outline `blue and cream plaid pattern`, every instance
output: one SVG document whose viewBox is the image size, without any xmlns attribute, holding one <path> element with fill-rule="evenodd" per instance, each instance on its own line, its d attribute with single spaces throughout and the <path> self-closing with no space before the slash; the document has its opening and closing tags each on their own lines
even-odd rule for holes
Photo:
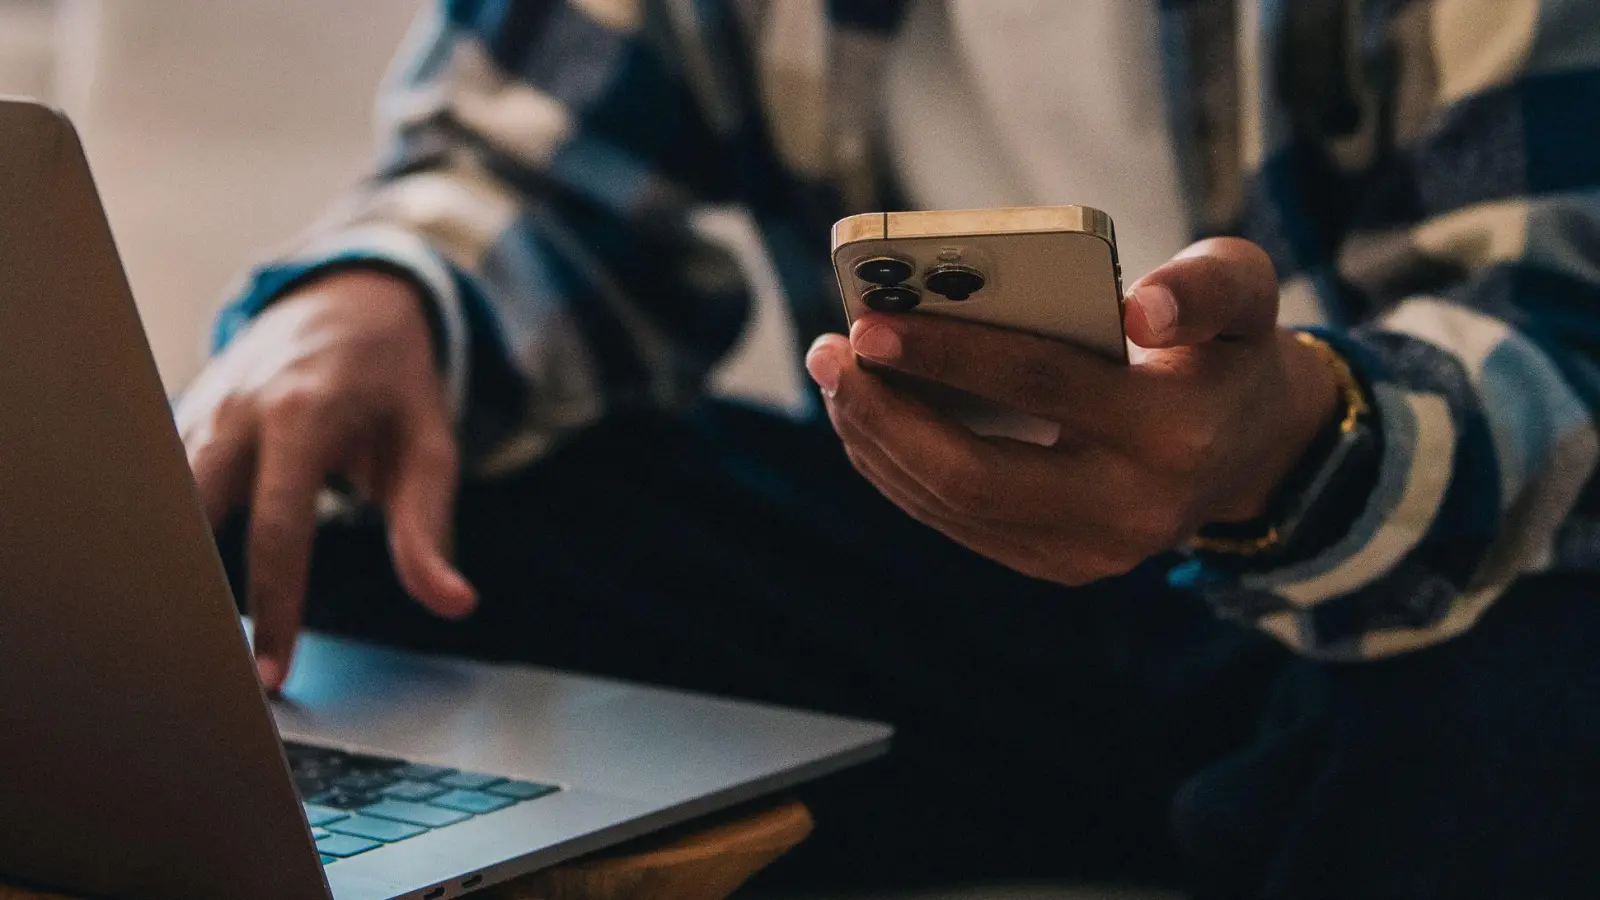
<svg viewBox="0 0 1600 900">
<path fill-rule="evenodd" d="M 1182 572 L 1226 615 L 1254 623 L 1303 653 L 1334 660 L 1374 659 L 1441 641 L 1468 629 L 1513 580 L 1528 572 L 1600 569 L 1600 498 L 1593 489 L 1600 384 L 1600 3 L 1565 0 L 1165 0 L 1162 43 L 1172 119 L 1196 234 L 1239 233 L 1265 245 L 1280 270 L 1287 307 L 1319 309 L 1322 332 L 1352 361 L 1378 407 L 1384 451 L 1376 486 L 1356 526 L 1317 557 L 1277 571 L 1238 572 L 1196 563 Z M 805 338 L 841 324 L 826 259 L 828 225 L 845 213 L 902 207 L 879 140 L 881 68 L 904 9 L 902 0 L 447 0 L 418 22 L 379 106 L 387 144 L 379 171 L 279 261 L 260 269 L 217 325 L 219 347 L 275 296 L 332 266 L 377 265 L 407 275 L 431 295 L 467 458 L 480 468 L 521 464 L 612 410 L 688 404 L 742 330 L 749 294 L 735 259 L 694 227 L 707 205 L 740 205 L 756 222 Z"/>
</svg>

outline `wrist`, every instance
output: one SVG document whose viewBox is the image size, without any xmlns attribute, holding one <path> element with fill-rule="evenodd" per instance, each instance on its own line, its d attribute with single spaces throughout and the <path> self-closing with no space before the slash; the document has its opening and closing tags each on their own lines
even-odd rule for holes
<svg viewBox="0 0 1600 900">
<path fill-rule="evenodd" d="M 423 294 L 413 280 L 387 269 L 363 265 L 338 266 L 317 272 L 281 295 L 279 301 L 315 294 L 358 295 L 389 297 L 406 297 L 412 302 L 420 302 Z"/>
<path fill-rule="evenodd" d="M 1381 437 L 1375 430 L 1367 393 L 1343 355 L 1324 339 L 1309 333 L 1288 333 L 1291 339 L 1316 356 L 1332 376 L 1337 399 L 1334 414 L 1324 420 L 1309 442 L 1292 459 L 1286 474 L 1273 473 L 1265 500 L 1251 519 L 1213 519 L 1191 543 L 1194 550 L 1255 560 L 1299 558 L 1311 545 L 1320 548 L 1332 535 L 1341 534 L 1363 507 L 1381 455 Z M 1314 393 L 1306 391 L 1312 402 L 1306 405 L 1308 419 L 1321 409 Z M 1309 388 L 1312 382 L 1285 380 L 1285 384 Z M 1277 431 L 1281 438 L 1288 428 Z"/>
<path fill-rule="evenodd" d="M 446 365 L 444 326 L 438 310 L 425 288 L 406 272 L 385 264 L 365 262 L 334 266 L 316 272 L 273 297 L 262 310 L 262 315 L 280 307 L 314 306 L 327 315 L 340 317 L 359 316 L 380 332 L 411 332 L 424 328 L 435 363 L 442 368 Z"/>
<path fill-rule="evenodd" d="M 411 280 L 394 273 L 374 268 L 342 266 L 314 273 L 306 279 L 287 288 L 269 300 L 262 308 L 262 313 L 290 305 L 317 305 L 336 308 L 349 306 L 390 316 L 398 312 L 423 311 L 426 305 L 425 296 Z"/>
<path fill-rule="evenodd" d="M 1303 342 L 1296 332 L 1280 329 L 1276 338 L 1285 388 L 1279 414 L 1274 417 L 1281 425 L 1264 458 L 1254 469 L 1261 476 L 1254 479 L 1246 492 L 1232 502 L 1213 521 L 1240 522 L 1258 519 L 1269 514 L 1274 501 L 1291 475 L 1300 468 L 1319 437 L 1345 417 L 1349 406 L 1343 394 L 1341 381 L 1325 350 Z"/>
</svg>

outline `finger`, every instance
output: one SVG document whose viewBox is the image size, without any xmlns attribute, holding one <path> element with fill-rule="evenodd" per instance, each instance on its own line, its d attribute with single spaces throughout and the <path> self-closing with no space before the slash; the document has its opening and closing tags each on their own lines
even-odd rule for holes
<svg viewBox="0 0 1600 900">
<path fill-rule="evenodd" d="M 1093 444 L 1065 452 L 1001 439 L 973 438 L 988 455 L 980 472 L 972 473 L 948 462 L 955 457 L 934 445 L 905 444 L 906 436 L 919 433 L 907 424 L 920 418 L 941 422 L 937 414 L 845 361 L 840 361 L 835 390 L 825 404 L 854 466 L 889 499 L 914 518 L 970 548 L 1028 574 L 1076 583 L 1128 568 L 1143 558 L 1171 548 L 1184 528 L 1182 492 L 1118 453 Z M 831 340 L 813 353 L 839 353 L 843 349 Z M 1043 545 L 1056 549 L 1040 555 Z M 813 359 L 812 368 L 825 368 Z M 971 433 L 955 428 L 964 438 Z"/>
<path fill-rule="evenodd" d="M 941 505 L 926 488 L 884 457 L 884 452 L 873 439 L 865 435 L 841 413 L 839 404 L 834 402 L 846 367 L 851 365 L 852 357 L 847 340 L 840 335 L 825 335 L 817 339 L 807 357 L 807 366 L 822 390 L 826 410 L 831 423 L 842 441 L 846 454 L 856 469 L 893 502 L 925 524 L 939 529 L 943 516 L 934 512 Z"/>
<path fill-rule="evenodd" d="M 188 458 L 210 527 L 215 531 L 223 527 L 229 515 L 246 503 L 251 483 L 254 443 L 254 427 L 236 426 L 220 427 L 201 438 L 191 441 L 188 447 Z"/>
<path fill-rule="evenodd" d="M 869 374 L 844 367 L 838 392 L 826 402 L 830 417 L 858 468 L 870 468 L 873 483 L 907 512 L 971 546 L 973 532 L 1024 533 L 1031 537 L 1054 534 L 1105 559 L 1132 552 L 1144 557 L 1173 547 L 1189 527 L 1188 512 L 1193 505 L 1188 481 L 1154 471 L 1105 446 L 1089 444 L 1068 449 L 1046 448 L 1009 440 L 973 438 L 965 428 L 953 429 L 965 439 L 976 440 L 976 465 L 956 463 L 964 454 L 933 443 L 911 424 L 920 419 L 943 422 L 937 414 Z"/>
<path fill-rule="evenodd" d="M 1128 336 L 1135 344 L 1150 349 L 1197 345 L 1218 338 L 1248 338 L 1271 334 L 1276 327 L 1278 311 L 1278 279 L 1270 258 L 1256 244 L 1236 238 L 1219 238 L 1199 242 L 1177 255 L 1174 259 L 1138 281 L 1129 292 L 1125 322 Z"/>
<path fill-rule="evenodd" d="M 946 526 L 956 514 L 949 506 L 925 486 L 894 463 L 879 444 L 837 413 L 830 403 L 829 414 L 851 462 L 876 488 L 898 506 L 924 523 L 948 532 Z"/>
<path fill-rule="evenodd" d="M 816 338 L 806 355 L 805 364 L 810 374 L 824 396 L 830 398 L 834 396 L 838 388 L 843 369 L 848 362 L 850 346 L 847 339 L 837 334 L 825 334 Z"/>
<path fill-rule="evenodd" d="M 449 560 L 458 468 L 454 439 L 442 417 L 427 413 L 415 413 L 403 428 L 392 481 L 383 500 L 388 520 L 390 549 L 399 579 L 410 596 L 433 613 L 448 618 L 466 617 L 476 606 L 476 592 Z"/>
<path fill-rule="evenodd" d="M 316 496 L 323 479 L 325 466 L 316 449 L 289 435 L 267 433 L 261 445 L 247 541 L 247 606 L 254 619 L 255 652 L 263 686 L 272 693 L 280 689 L 287 677 L 300 624 L 316 522 Z"/>
<path fill-rule="evenodd" d="M 1159 417 L 1150 414 L 1171 404 L 1170 389 L 1140 367 L 1131 367 L 1055 340 L 943 317 L 873 313 L 859 318 L 851 331 L 851 344 L 857 354 L 879 363 L 1063 425 L 1068 431 L 1123 449 L 1138 448 L 1154 437 Z"/>
<path fill-rule="evenodd" d="M 839 415 L 834 424 L 847 446 L 866 459 L 875 460 L 880 489 L 910 498 L 949 517 L 1007 528 L 1069 532 L 1089 538 L 1115 533 L 1138 545 L 1161 544 L 1164 549 L 1175 537 L 1174 510 L 1182 507 L 1183 489 L 1166 483 L 1170 480 L 1101 445 L 1087 445 L 1063 452 L 1003 439 L 983 439 L 993 452 L 992 472 L 985 477 L 986 486 L 966 491 L 953 482 L 935 494 L 927 485 L 941 483 L 942 474 L 911 475 L 899 466 L 894 433 L 867 434 L 852 421 Z"/>
<path fill-rule="evenodd" d="M 1105 444 L 1078 443 L 1047 448 L 1002 438 L 981 438 L 857 365 L 842 339 L 819 339 L 807 361 L 813 369 L 835 368 L 829 378 L 837 388 L 825 403 L 836 431 L 850 444 L 872 444 L 903 481 L 901 491 L 923 495 L 928 501 L 963 515 L 1012 524 L 1058 524 L 1074 520 L 1099 527 L 1118 523 L 1121 512 L 1147 496 L 1154 508 L 1174 490 L 1162 476 Z M 1110 436 L 1124 438 L 1135 429 L 1114 425 Z M 1135 530 L 1162 530 L 1141 520 Z M 1122 412 L 1107 402 L 1105 414 L 1118 415 Z M 1049 351 L 1060 352 L 1061 345 L 1047 341 Z"/>
<path fill-rule="evenodd" d="M 1021 559 L 1028 551 L 1028 543 L 1017 534 L 1014 526 L 991 522 L 982 522 L 952 514 L 932 501 L 889 462 L 880 451 L 867 444 L 857 444 L 847 452 L 854 467 L 891 502 L 916 521 L 937 531 L 955 542 L 988 558 L 999 561 Z"/>
<path fill-rule="evenodd" d="M 835 389 L 830 397 L 824 389 L 829 414 L 841 436 L 852 435 L 877 445 L 896 469 L 915 481 L 922 492 L 944 507 L 961 510 L 981 509 L 981 499 L 990 489 L 988 482 L 995 451 L 990 445 L 970 431 L 937 415 L 924 405 L 892 389 L 883 380 L 863 370 L 843 341 L 834 340 L 815 344 L 807 362 L 814 372 L 829 369 Z"/>
<path fill-rule="evenodd" d="M 937 504 L 928 502 L 917 489 L 905 490 L 903 477 L 871 443 L 846 441 L 851 462 L 884 496 L 914 519 L 938 531 L 956 543 L 1023 574 L 1070 584 L 1086 583 L 1127 568 L 1123 560 L 1129 549 L 1111 530 L 1088 523 L 1070 521 L 1055 525 L 1023 524 L 983 521 L 952 513 Z"/>
<path fill-rule="evenodd" d="M 1130 458 L 1101 445 L 1078 443 L 1047 448 L 1021 442 L 980 437 L 854 363 L 842 343 L 828 343 L 816 352 L 840 353 L 837 393 L 828 402 L 829 414 L 841 436 L 873 442 L 897 469 L 916 479 L 935 499 L 969 514 L 978 514 L 996 521 L 1037 523 L 1077 514 L 1091 517 L 1138 489 L 1141 474 Z M 1052 342 L 1049 350 L 1059 352 L 1061 346 Z"/>
</svg>

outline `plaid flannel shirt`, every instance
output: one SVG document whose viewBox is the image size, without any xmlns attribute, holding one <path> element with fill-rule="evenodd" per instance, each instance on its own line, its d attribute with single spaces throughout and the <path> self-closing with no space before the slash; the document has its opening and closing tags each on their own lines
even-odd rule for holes
<svg viewBox="0 0 1600 900">
<path fill-rule="evenodd" d="M 1523 573 L 1600 568 L 1594 412 L 1600 391 L 1600 4 L 1563 0 L 1164 0 L 1162 45 L 1171 119 L 1196 234 L 1238 233 L 1264 245 L 1280 270 L 1283 294 L 1322 310 L 1325 336 L 1350 360 L 1376 406 L 1384 451 L 1364 512 L 1317 557 L 1265 572 L 1193 562 L 1178 574 L 1207 593 L 1220 613 L 1259 626 L 1305 654 L 1336 660 L 1374 659 L 1441 641 L 1466 630 Z M 839 326 L 842 318 L 827 263 L 828 226 L 843 214 L 904 206 L 880 146 L 881 70 L 905 3 L 892 0 L 446 0 L 417 23 L 379 104 L 387 145 L 378 171 L 281 259 L 259 269 L 217 324 L 219 348 L 275 296 L 335 266 L 376 265 L 410 277 L 432 299 L 442 364 L 459 409 L 464 453 L 478 467 L 530 461 L 555 441 L 618 408 L 689 404 L 743 328 L 750 294 L 733 256 L 694 227 L 707 205 L 739 205 L 753 216 L 804 338 Z"/>
</svg>

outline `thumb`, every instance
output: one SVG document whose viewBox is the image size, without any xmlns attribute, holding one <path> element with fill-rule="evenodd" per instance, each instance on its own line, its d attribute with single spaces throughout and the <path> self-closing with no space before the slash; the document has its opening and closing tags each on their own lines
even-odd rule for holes
<svg viewBox="0 0 1600 900">
<path fill-rule="evenodd" d="M 1278 315 L 1278 282 L 1274 266 L 1265 252 L 1251 242 L 1233 238 L 1203 240 L 1178 254 L 1169 262 L 1143 278 L 1129 291 L 1125 322 L 1129 338 L 1138 346 L 1154 349 L 1196 345 L 1220 338 L 1251 338 L 1273 333 Z"/>
<path fill-rule="evenodd" d="M 388 523 L 390 551 L 401 584 L 413 599 L 439 616 L 455 619 L 469 615 L 478 603 L 475 590 L 449 560 L 457 476 L 457 450 L 447 425 L 441 421 L 418 422 L 415 413 L 403 429 L 391 480 L 383 500 Z"/>
</svg>

